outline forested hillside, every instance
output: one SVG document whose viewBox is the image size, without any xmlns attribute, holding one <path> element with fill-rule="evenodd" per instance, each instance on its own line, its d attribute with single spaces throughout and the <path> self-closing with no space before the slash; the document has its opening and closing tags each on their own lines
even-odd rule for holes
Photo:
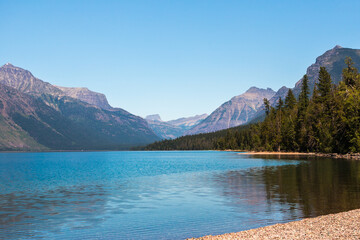
<svg viewBox="0 0 360 240">
<path fill-rule="evenodd" d="M 338 85 L 333 84 L 330 75 L 325 67 L 320 68 L 318 79 L 311 97 L 307 75 L 304 75 L 301 85 L 301 91 L 297 100 L 290 89 L 285 99 L 279 98 L 276 107 L 270 107 L 268 99 L 264 99 L 265 110 L 267 116 L 263 122 L 216 132 L 183 137 L 173 140 L 159 142 L 146 146 L 146 150 L 194 150 L 215 149 L 222 150 L 227 149 L 279 151 L 324 152 L 324 153 L 333 152 L 339 153 L 360 152 L 360 75 L 351 58 L 346 58 L 346 67 L 342 72 L 342 79 Z"/>
</svg>

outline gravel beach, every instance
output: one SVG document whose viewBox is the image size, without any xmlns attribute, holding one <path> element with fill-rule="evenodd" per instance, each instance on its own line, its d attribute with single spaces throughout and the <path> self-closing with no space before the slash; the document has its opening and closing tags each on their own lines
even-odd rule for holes
<svg viewBox="0 0 360 240">
<path fill-rule="evenodd" d="M 291 222 L 283 224 L 278 224 L 269 226 L 235 233 L 231 233 L 215 236 L 207 236 L 199 238 L 193 238 L 191 239 L 212 240 L 254 239 L 313 239 L 360 239 L 360 209 L 351 211 L 321 216 L 313 218 L 309 218 L 298 221 Z"/>
</svg>

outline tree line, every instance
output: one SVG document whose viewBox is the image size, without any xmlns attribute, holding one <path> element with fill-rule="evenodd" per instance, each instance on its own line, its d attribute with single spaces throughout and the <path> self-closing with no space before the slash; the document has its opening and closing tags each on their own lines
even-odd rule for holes
<svg viewBox="0 0 360 240">
<path fill-rule="evenodd" d="M 297 100 L 290 88 L 285 99 L 279 98 L 275 107 L 271 106 L 268 99 L 264 99 L 264 108 L 266 116 L 263 122 L 233 128 L 212 133 L 181 137 L 173 140 L 165 140 L 148 145 L 143 149 L 150 150 L 222 150 L 226 149 L 235 150 L 274 151 L 289 151 L 335 153 L 341 153 L 360 152 L 360 75 L 351 58 L 345 60 L 346 66 L 342 72 L 342 81 L 337 85 L 333 84 L 330 75 L 324 66 L 320 68 L 318 80 L 311 95 L 309 88 L 307 75 L 303 76 L 301 91 Z"/>
</svg>

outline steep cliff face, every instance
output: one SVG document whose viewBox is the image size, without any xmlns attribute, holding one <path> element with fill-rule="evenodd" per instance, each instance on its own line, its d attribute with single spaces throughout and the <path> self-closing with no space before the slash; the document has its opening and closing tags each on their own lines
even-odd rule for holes
<svg viewBox="0 0 360 240">
<path fill-rule="evenodd" d="M 154 115 L 149 115 L 144 118 L 148 121 L 154 121 L 163 122 L 159 114 L 152 114 Z"/>
<path fill-rule="evenodd" d="M 310 93 L 312 94 L 315 85 L 318 81 L 320 67 L 325 67 L 330 74 L 332 79 L 333 84 L 338 84 L 342 79 L 342 69 L 346 67 L 345 61 L 346 57 L 351 57 L 354 63 L 355 63 L 354 67 L 360 68 L 360 49 L 343 48 L 337 45 L 332 49 L 327 51 L 323 54 L 321 56 L 317 57 L 315 63 L 308 67 L 306 73 L 309 79 L 309 83 Z M 295 85 L 293 90 L 295 95 L 298 96 L 301 90 L 302 79 L 300 79 Z"/>
<path fill-rule="evenodd" d="M 82 101 L 99 107 L 103 109 L 107 109 L 108 110 L 112 108 L 109 104 L 105 95 L 104 94 L 91 91 L 87 88 L 77 88 L 65 87 L 55 86 L 58 88 L 64 93 L 64 95 L 77 99 L 81 100 Z"/>
<path fill-rule="evenodd" d="M 259 108 L 263 103 L 264 97 L 269 99 L 274 96 L 275 92 L 271 88 L 263 89 L 252 87 L 243 94 L 234 97 L 229 101 L 225 103 L 218 108 L 199 124 L 195 126 L 185 133 L 186 135 L 190 135 L 194 134 L 212 132 L 228 128 L 241 125 L 246 123 L 252 119 Z"/>
</svg>

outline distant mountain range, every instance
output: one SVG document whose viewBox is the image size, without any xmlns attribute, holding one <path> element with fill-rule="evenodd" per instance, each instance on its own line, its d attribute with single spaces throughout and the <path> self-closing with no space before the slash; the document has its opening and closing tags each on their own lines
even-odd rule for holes
<svg viewBox="0 0 360 240">
<path fill-rule="evenodd" d="M 192 135 L 202 133 L 212 132 L 228 128 L 262 120 L 265 115 L 263 104 L 263 98 L 269 99 L 271 105 L 275 106 L 280 97 L 284 100 L 289 89 L 284 86 L 275 92 L 270 89 L 261 89 L 254 87 L 252 87 L 243 94 L 234 97 L 230 100 L 222 105 L 213 112 L 203 121 L 189 130 L 185 132 L 185 135 Z M 360 69 L 360 50 L 357 49 L 343 48 L 337 45 L 332 49 L 327 51 L 316 59 L 315 63 L 308 67 L 306 73 L 309 79 L 310 92 L 312 95 L 313 90 L 318 78 L 318 73 L 321 66 L 324 66 L 331 75 L 333 83 L 336 84 L 341 81 L 342 69 L 346 67 L 345 62 L 346 57 L 351 57 L 354 63 L 356 68 Z M 295 84 L 293 91 L 297 97 L 301 91 L 302 78 Z"/>
<path fill-rule="evenodd" d="M 129 113 L 123 109 L 111 107 L 103 94 L 93 92 L 85 88 L 67 88 L 54 86 L 35 77 L 28 71 L 8 63 L 0 68 L 0 131 L 2 138 L 0 138 L 0 150 L 45 150 L 114 149 L 124 149 L 133 146 L 147 144 L 160 139 L 149 127 L 145 120 Z"/>
<path fill-rule="evenodd" d="M 230 101 L 224 103 L 212 113 L 203 121 L 189 130 L 184 134 L 191 135 L 199 133 L 203 133 L 212 132 L 244 124 L 250 121 L 255 115 L 263 103 L 263 98 L 269 98 L 269 99 L 275 95 L 275 91 L 269 88 L 267 89 L 263 89 L 252 87 L 244 93 L 238 96 L 233 97 Z"/>
<path fill-rule="evenodd" d="M 71 88 L 52 85 L 35 77 L 28 71 L 8 63 L 0 68 L 0 136 L 0 150 L 49 150 L 110 149 L 124 149 L 133 146 L 146 144 L 162 139 L 176 138 L 180 136 L 211 132 L 262 120 L 264 116 L 263 98 L 269 99 L 272 106 L 275 106 L 280 97 L 284 99 L 289 89 L 284 86 L 276 92 L 269 88 L 263 89 L 252 87 L 242 94 L 234 97 L 217 108 L 209 116 L 205 114 L 163 122 L 158 114 L 148 116 L 145 120 L 122 109 L 110 106 L 104 94 L 91 91 L 86 88 Z M 317 58 L 315 63 L 308 67 L 306 73 L 309 79 L 310 92 L 312 92 L 317 81 L 319 68 L 323 65 L 331 75 L 333 83 L 337 84 L 341 79 L 342 70 L 345 66 L 345 57 L 351 57 L 356 67 L 360 69 L 360 50 L 336 46 Z M 299 94 L 301 87 L 302 79 L 300 79 L 293 89 L 295 96 Z"/>
<path fill-rule="evenodd" d="M 156 114 L 152 115 L 150 115 L 145 118 L 147 121 L 150 127 L 157 135 L 163 139 L 173 139 L 184 135 L 186 131 L 197 125 L 204 119 L 208 116 L 207 114 L 197 115 L 192 117 L 184 118 L 180 118 L 175 120 L 167 121 L 162 121 L 160 115 Z"/>
</svg>

